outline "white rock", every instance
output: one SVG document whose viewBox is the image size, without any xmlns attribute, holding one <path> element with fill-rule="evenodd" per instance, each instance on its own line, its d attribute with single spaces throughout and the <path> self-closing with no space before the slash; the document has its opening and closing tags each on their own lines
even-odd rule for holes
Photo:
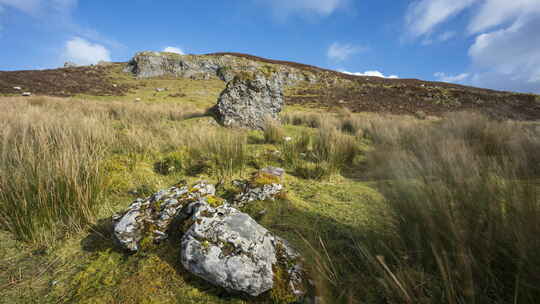
<svg viewBox="0 0 540 304">
<path fill-rule="evenodd" d="M 30 96 L 33 94 L 30 92 L 24 92 L 20 95 L 25 96 Z"/>
<path fill-rule="evenodd" d="M 290 284 L 291 292 L 299 297 L 303 295 L 303 273 L 298 260 L 299 256 L 291 249 L 285 241 L 273 235 L 249 216 L 227 205 L 214 208 L 203 202 L 195 202 L 190 205 L 194 205 L 192 219 L 194 223 L 182 238 L 181 262 L 187 270 L 211 283 L 222 287 L 230 291 L 242 292 L 252 296 L 258 296 L 274 287 L 274 272 L 273 267 L 283 267 L 291 279 Z M 278 263 L 283 260 L 287 261 L 283 265 Z"/>
<path fill-rule="evenodd" d="M 22 88 L 18 86 L 13 87 L 14 90 L 20 90 L 18 91 L 22 90 Z"/>
</svg>

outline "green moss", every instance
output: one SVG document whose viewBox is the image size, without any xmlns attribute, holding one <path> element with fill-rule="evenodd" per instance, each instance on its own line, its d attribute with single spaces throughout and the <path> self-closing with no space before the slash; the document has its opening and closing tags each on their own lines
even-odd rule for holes
<svg viewBox="0 0 540 304">
<path fill-rule="evenodd" d="M 302 161 L 297 164 L 294 171 L 295 175 L 303 178 L 308 179 L 320 180 L 331 175 L 335 171 L 331 167 L 329 163 L 325 162 L 319 162 L 315 163 L 306 161 Z"/>
<path fill-rule="evenodd" d="M 172 152 L 167 154 L 164 158 L 159 161 L 155 163 L 154 168 L 155 171 L 163 175 L 168 175 L 174 173 L 181 172 L 183 169 L 183 165 L 185 156 L 184 152 L 180 151 L 175 151 L 177 152 Z"/>
<path fill-rule="evenodd" d="M 219 197 L 212 195 L 210 195 L 206 197 L 206 200 L 209 205 L 215 208 L 221 206 L 224 202 L 225 200 Z"/>
<path fill-rule="evenodd" d="M 274 285 L 271 291 L 271 297 L 274 303 L 281 303 L 286 304 L 295 302 L 297 298 L 291 289 L 290 284 L 291 279 L 288 270 L 296 263 L 286 257 L 285 249 L 282 244 L 278 242 L 276 245 L 276 252 L 277 262 L 272 267 L 274 274 Z"/>
<path fill-rule="evenodd" d="M 256 172 L 250 180 L 250 185 L 253 187 L 261 187 L 265 185 L 275 184 L 280 183 L 280 178 L 277 176 L 264 172 Z"/>
<path fill-rule="evenodd" d="M 115 285 L 118 281 L 120 277 L 119 265 L 122 265 L 122 257 L 120 253 L 118 253 L 108 250 L 107 251 L 98 253 L 96 258 L 88 264 L 78 273 L 74 276 L 73 280 L 75 284 L 74 295 L 77 298 L 83 299 L 86 295 L 102 293 L 103 290 Z"/>
</svg>

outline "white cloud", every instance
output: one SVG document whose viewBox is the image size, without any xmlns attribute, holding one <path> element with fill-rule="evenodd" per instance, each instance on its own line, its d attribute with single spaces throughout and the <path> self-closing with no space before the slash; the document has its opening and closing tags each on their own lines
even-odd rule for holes
<svg viewBox="0 0 540 304">
<path fill-rule="evenodd" d="M 433 75 L 438 79 L 438 80 L 444 82 L 457 83 L 462 82 L 468 79 L 470 75 L 469 73 L 462 73 L 457 75 L 451 76 L 453 75 L 447 75 L 446 73 L 442 72 L 438 72 Z"/>
<path fill-rule="evenodd" d="M 163 49 L 163 52 L 176 53 L 182 55 L 184 55 L 185 54 L 183 50 L 182 49 L 177 47 L 168 46 Z"/>
<path fill-rule="evenodd" d="M 474 17 L 469 26 L 469 31 L 472 33 L 477 33 L 516 19 L 522 16 L 540 13 L 540 1 L 536 0 L 486 0 L 481 7 L 477 15 Z"/>
<path fill-rule="evenodd" d="M 464 9 L 474 4 L 477 0 L 419 0 L 412 3 L 409 7 L 406 14 L 406 22 L 409 32 L 415 37 L 417 37 L 431 32 L 433 28 L 447 20 L 449 18 L 456 15 Z"/>
<path fill-rule="evenodd" d="M 436 26 L 446 21 L 465 9 L 470 7 L 472 17 L 467 26 L 470 35 L 475 35 L 474 42 L 470 47 L 468 53 L 472 63 L 471 74 L 467 78 L 468 83 L 478 86 L 500 89 L 533 92 L 540 92 L 540 36 L 537 31 L 540 27 L 540 0 L 418 0 L 409 7 L 406 17 L 409 32 L 415 37 L 426 36 L 425 41 L 429 39 Z M 443 77 L 456 77 L 461 75 L 453 76 L 440 75 Z M 443 38 L 444 33 L 438 37 Z"/>
<path fill-rule="evenodd" d="M 540 92 L 540 36 L 538 36 L 538 29 L 540 29 L 540 16 L 532 16 L 528 17 L 521 17 L 508 27 L 498 30 L 478 35 L 469 50 L 469 55 L 477 72 L 474 79 L 474 85 L 487 86 L 509 90 L 518 90 L 532 92 Z"/>
<path fill-rule="evenodd" d="M 70 61 L 82 65 L 86 65 L 98 63 L 100 61 L 111 61 L 110 57 L 110 53 L 108 49 L 101 45 L 91 43 L 79 37 L 74 37 L 74 38 L 66 42 L 64 53 L 64 57 L 66 61 Z"/>
<path fill-rule="evenodd" d="M 271 6 L 275 14 L 287 17 L 286 16 L 292 13 L 308 13 L 315 14 L 321 16 L 326 16 L 331 14 L 338 9 L 345 6 L 348 0 L 256 0 L 257 2 L 265 4 Z"/>
<path fill-rule="evenodd" d="M 359 72 L 350 72 L 343 70 L 340 71 L 340 72 L 351 75 L 360 76 L 373 76 L 385 78 L 395 79 L 400 78 L 396 75 L 393 75 L 385 76 L 382 72 L 374 70 L 373 71 Z"/>
<path fill-rule="evenodd" d="M 361 47 L 350 45 L 352 44 L 342 44 L 338 42 L 333 42 L 328 49 L 327 53 L 327 57 L 332 60 L 335 61 L 345 61 L 351 56 L 364 50 L 366 49 Z"/>
</svg>

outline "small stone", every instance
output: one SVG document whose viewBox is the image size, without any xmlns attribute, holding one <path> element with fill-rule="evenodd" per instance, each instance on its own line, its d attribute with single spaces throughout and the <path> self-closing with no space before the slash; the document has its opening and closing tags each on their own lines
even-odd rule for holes
<svg viewBox="0 0 540 304">
<path fill-rule="evenodd" d="M 136 97 L 135 102 L 140 102 L 141 100 L 141 98 L 137 98 Z"/>
<path fill-rule="evenodd" d="M 167 91 L 167 88 L 156 88 L 155 91 L 158 92 L 162 92 Z"/>
<path fill-rule="evenodd" d="M 282 168 L 270 166 L 259 170 L 262 172 L 276 176 L 280 178 L 284 176 L 285 170 Z"/>
<path fill-rule="evenodd" d="M 24 92 L 20 95 L 25 96 L 30 96 L 33 94 L 30 92 Z"/>
<path fill-rule="evenodd" d="M 292 137 L 287 136 L 283 138 L 285 142 L 288 142 L 292 140 Z"/>
<path fill-rule="evenodd" d="M 13 87 L 14 90 L 18 90 L 18 91 L 22 90 L 22 88 L 18 86 Z"/>
<path fill-rule="evenodd" d="M 119 86 L 116 84 L 111 85 L 115 88 L 117 88 Z"/>
</svg>

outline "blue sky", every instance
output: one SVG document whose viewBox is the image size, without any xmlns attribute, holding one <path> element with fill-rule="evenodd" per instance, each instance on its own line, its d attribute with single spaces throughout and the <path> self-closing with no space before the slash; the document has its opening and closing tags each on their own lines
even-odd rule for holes
<svg viewBox="0 0 540 304">
<path fill-rule="evenodd" d="M 489 88 L 540 93 L 540 0 L 228 0 L 170 1 L 132 0 L 128 1 L 80 0 L 0 0 L 0 70 L 51 68 L 61 66 L 65 60 L 87 65 L 101 60 L 126 61 L 140 50 L 168 50 L 196 54 L 227 51 L 241 52 L 269 58 L 295 61 L 352 73 L 380 76 L 444 81 Z"/>
</svg>

